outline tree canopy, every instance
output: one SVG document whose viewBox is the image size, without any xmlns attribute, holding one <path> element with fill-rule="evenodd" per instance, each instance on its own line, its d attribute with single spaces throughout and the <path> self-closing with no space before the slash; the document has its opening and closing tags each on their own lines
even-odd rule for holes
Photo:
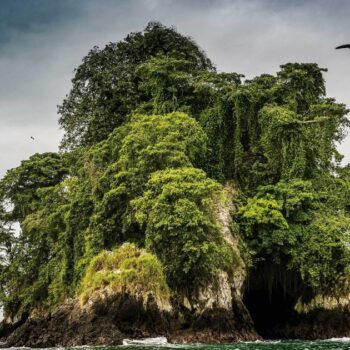
<svg viewBox="0 0 350 350">
<path fill-rule="evenodd" d="M 59 122 L 65 133 L 61 145 L 64 150 L 81 146 L 88 146 L 107 138 L 108 134 L 116 127 L 122 124 L 139 104 L 148 100 L 150 91 L 143 86 L 142 77 L 146 72 L 139 66 L 149 61 L 149 66 L 152 66 L 152 59 L 158 56 L 166 57 L 170 61 L 165 61 L 163 69 L 167 70 L 172 61 L 174 65 L 182 64 L 193 70 L 214 70 L 211 62 L 193 40 L 180 34 L 173 28 L 166 27 L 157 22 L 150 22 L 143 32 L 130 33 L 125 39 L 117 43 L 110 43 L 103 50 L 95 46 L 84 59 L 82 64 L 76 69 L 72 84 L 72 89 L 59 108 L 60 117 Z M 161 70 L 156 74 L 161 75 Z"/>
</svg>

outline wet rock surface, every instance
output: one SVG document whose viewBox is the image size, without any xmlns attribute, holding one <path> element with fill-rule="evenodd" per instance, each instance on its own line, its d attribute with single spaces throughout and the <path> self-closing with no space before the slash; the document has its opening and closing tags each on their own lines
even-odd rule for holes
<svg viewBox="0 0 350 350">
<path fill-rule="evenodd" d="M 181 314 L 164 312 L 158 309 L 157 305 L 150 300 L 146 306 L 141 302 L 127 296 L 119 296 L 113 299 L 101 301 L 82 307 L 78 299 L 68 301 L 49 314 L 29 318 L 23 323 L 9 329 L 9 325 L 3 323 L 0 329 L 0 339 L 6 343 L 2 347 L 20 346 L 41 347 L 91 345 L 116 345 L 121 344 L 124 338 L 140 338 L 162 336 L 166 336 L 170 342 L 204 342 L 209 343 L 228 342 L 242 340 L 254 340 L 258 338 L 253 326 L 253 322 L 243 304 L 234 302 L 232 309 L 215 308 L 206 310 L 198 315 L 189 315 L 185 317 Z"/>
<path fill-rule="evenodd" d="M 118 295 L 113 297 L 105 298 L 96 297 L 91 303 L 82 306 L 78 299 L 68 300 L 53 312 L 20 319 L 13 323 L 3 322 L 0 327 L 0 341 L 4 342 L 3 347 L 19 346 L 36 347 L 72 346 L 85 345 L 120 345 L 125 338 L 135 339 L 164 336 L 172 343 L 219 343 L 243 341 L 253 341 L 261 338 L 257 333 L 253 321 L 247 308 L 238 296 L 234 296 L 230 308 L 214 307 L 194 312 L 181 306 L 174 307 L 171 313 L 160 309 L 150 295 L 146 305 L 141 301 L 127 295 Z M 300 314 L 296 313 L 287 321 L 273 326 L 268 338 L 291 339 L 305 339 L 310 340 L 346 337 L 350 337 L 350 312 L 349 307 L 340 307 L 330 310 L 316 309 L 308 313 Z"/>
<path fill-rule="evenodd" d="M 280 325 L 276 325 L 273 336 L 274 338 L 295 339 L 302 339 L 309 340 L 324 339 L 337 338 L 350 337 L 350 312 L 349 307 L 340 307 L 329 310 L 325 309 L 316 309 L 306 314 L 295 314 L 287 323 Z"/>
</svg>

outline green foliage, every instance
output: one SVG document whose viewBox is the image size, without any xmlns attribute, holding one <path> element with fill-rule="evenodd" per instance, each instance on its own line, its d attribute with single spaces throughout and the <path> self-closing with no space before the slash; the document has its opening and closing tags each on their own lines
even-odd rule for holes
<svg viewBox="0 0 350 350">
<path fill-rule="evenodd" d="M 96 207 L 96 213 L 93 218 L 89 237 L 92 257 L 101 247 L 111 248 L 114 244 L 119 244 L 127 239 L 143 243 L 144 235 L 135 224 L 132 219 L 132 209 L 130 205 L 130 201 L 143 193 L 146 184 L 150 175 L 157 170 L 187 166 L 200 162 L 205 149 L 206 136 L 195 120 L 182 113 L 177 112 L 162 116 L 145 116 L 135 115 L 127 125 L 128 131 L 124 138 L 120 139 L 121 130 L 117 129 L 110 136 L 106 143 L 118 149 L 115 161 L 110 163 L 101 175 L 101 184 L 96 191 L 103 193 Z M 97 238 L 101 243 L 96 243 Z"/>
<path fill-rule="evenodd" d="M 64 149 L 71 149 L 80 145 L 89 146 L 107 138 L 108 134 L 116 127 L 125 122 L 133 110 L 141 103 L 149 100 L 147 93 L 136 72 L 140 72 L 138 66 L 159 55 L 172 59 L 176 62 L 188 62 L 193 69 L 213 69 L 210 61 L 206 56 L 192 40 L 179 34 L 175 29 L 166 27 L 156 22 L 150 22 L 143 32 L 130 33 L 123 41 L 108 44 L 103 50 L 95 46 L 84 59 L 82 64 L 76 69 L 70 93 L 59 108 L 60 118 L 59 123 L 66 132 L 60 146 Z M 152 66 L 152 60 L 147 66 Z M 153 112 L 158 113 L 158 109 Z"/>
<path fill-rule="evenodd" d="M 6 305 L 13 312 L 21 311 L 23 312 L 34 307 L 39 307 L 45 304 L 58 303 L 67 292 L 68 286 L 64 284 L 63 276 L 65 272 L 63 254 L 65 246 L 65 231 L 66 227 L 65 216 L 69 209 L 68 203 L 69 199 L 69 195 L 68 184 L 70 180 L 66 180 L 59 184 L 53 187 L 46 187 L 37 191 L 38 199 L 44 208 L 26 216 L 26 217 L 21 223 L 21 232 L 14 249 L 15 258 L 9 267 L 11 273 L 16 275 L 7 286 L 8 291 L 8 295 L 6 299 Z M 49 295 L 49 291 L 55 283 L 60 286 L 60 291 Z"/>
<path fill-rule="evenodd" d="M 303 283 L 318 293 L 332 293 L 336 288 L 339 280 L 343 277 L 348 275 L 350 263 L 350 252 L 348 248 L 349 240 L 350 218 L 332 208 L 323 205 L 323 199 L 312 187 L 312 183 L 299 180 L 293 180 L 289 182 L 282 181 L 275 185 L 261 187 L 255 197 L 248 199 L 247 204 L 241 207 L 238 213 L 241 221 L 242 232 L 255 255 L 256 263 L 260 261 L 268 261 L 281 266 L 298 274 Z M 342 288 L 337 288 L 339 292 Z"/>
<path fill-rule="evenodd" d="M 134 217 L 131 200 L 143 194 L 148 180 L 154 172 L 164 169 L 190 166 L 202 163 L 207 137 L 197 122 L 183 113 L 175 112 L 167 115 L 134 115 L 129 122 L 113 131 L 108 139 L 76 155 L 72 155 L 71 166 L 72 175 L 54 186 L 46 186 L 35 189 L 31 203 L 38 201 L 37 210 L 27 214 L 21 222 L 21 229 L 15 261 L 11 265 L 11 269 L 21 271 L 8 285 L 9 295 L 4 301 L 11 313 L 22 312 L 32 308 L 48 307 L 61 302 L 64 298 L 74 296 L 91 259 L 103 249 L 111 249 L 126 241 L 133 241 L 143 245 L 145 241 L 145 234 Z M 20 167 L 10 171 L 14 173 L 22 173 L 25 162 Z"/>
<path fill-rule="evenodd" d="M 348 279 L 350 270 L 350 253 L 348 247 L 350 243 L 349 231 L 350 229 L 350 222 L 349 217 L 341 215 L 336 215 L 322 212 L 316 214 L 313 221 L 308 225 L 303 226 L 299 225 L 296 229 L 300 229 L 298 247 L 290 250 L 291 258 L 290 266 L 297 268 L 300 272 L 301 278 L 309 284 L 316 291 L 325 294 L 338 296 L 348 292 L 346 284 L 343 284 L 343 278 Z"/>
<path fill-rule="evenodd" d="M 189 107 L 192 105 L 193 99 L 192 73 L 195 69 L 195 63 L 181 59 L 171 58 L 162 56 L 158 56 L 152 58 L 144 63 L 139 65 L 136 70 L 136 74 L 140 77 L 141 81 L 139 87 L 152 99 L 139 108 L 147 111 L 147 106 L 154 114 L 164 114 L 175 111 L 180 111 L 189 112 Z"/>
<path fill-rule="evenodd" d="M 4 209 L 0 207 L 0 300 L 6 299 L 7 287 L 6 289 L 8 283 L 12 278 L 11 274 L 9 270 L 9 267 L 13 258 L 13 250 L 14 244 L 16 240 L 14 233 L 10 225 L 6 221 L 6 214 Z"/>
<path fill-rule="evenodd" d="M 146 239 L 146 246 L 158 256 L 163 263 L 168 280 L 169 285 L 174 288 L 191 289 L 207 280 L 211 280 L 220 269 L 231 271 L 235 264 L 233 252 L 224 241 L 215 224 L 213 216 L 213 195 L 222 188 L 218 183 L 206 177 L 203 171 L 190 167 L 165 170 L 153 173 L 142 196 L 131 202 L 136 209 L 135 218 L 145 227 Z"/>
<path fill-rule="evenodd" d="M 162 265 L 156 257 L 143 249 L 139 249 L 134 244 L 126 243 L 112 251 L 103 251 L 93 258 L 86 269 L 86 273 L 82 281 L 80 291 L 80 299 L 84 304 L 95 291 L 106 288 L 115 293 L 125 292 L 138 298 L 141 296 L 147 299 L 149 293 L 152 293 L 155 298 L 161 302 L 165 303 L 169 303 L 170 292 L 163 271 Z"/>
<path fill-rule="evenodd" d="M 306 142 L 302 127 L 300 126 L 296 113 L 285 107 L 275 106 L 265 106 L 260 112 L 260 121 L 262 130 L 261 137 L 261 144 L 265 152 L 271 174 L 275 175 L 277 179 L 301 178 L 305 175 L 306 167 Z"/>
<path fill-rule="evenodd" d="M 8 214 L 8 219 L 11 221 L 23 220 L 25 216 L 40 208 L 42 204 L 38 197 L 37 190 L 41 188 L 53 186 L 61 181 L 68 172 L 68 170 L 63 157 L 56 153 L 45 153 L 41 154 L 35 154 L 27 160 L 23 161 L 19 167 L 9 170 L 0 182 L 0 194 L 1 202 L 14 208 Z"/>
<path fill-rule="evenodd" d="M 277 228 L 288 228 L 288 224 L 281 212 L 282 207 L 278 203 L 275 199 L 271 198 L 259 198 L 256 197 L 252 198 L 248 198 L 248 201 L 246 205 L 240 208 L 240 212 L 239 213 L 249 229 L 256 224 L 263 225 L 271 225 Z M 253 233 L 248 231 L 247 234 L 251 234 Z"/>
<path fill-rule="evenodd" d="M 278 80 L 281 85 L 281 90 L 283 95 L 283 99 L 296 113 L 307 113 L 311 105 L 315 103 L 326 94 L 325 83 L 322 72 L 327 72 L 327 69 L 318 68 L 317 64 L 311 63 L 305 63 L 301 64 L 295 63 L 289 63 L 281 66 L 281 70 L 277 75 Z"/>
</svg>

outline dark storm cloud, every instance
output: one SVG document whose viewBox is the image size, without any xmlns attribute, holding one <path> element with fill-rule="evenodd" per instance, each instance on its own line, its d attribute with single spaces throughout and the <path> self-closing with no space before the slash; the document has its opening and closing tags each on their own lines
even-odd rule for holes
<svg viewBox="0 0 350 350">
<path fill-rule="evenodd" d="M 61 136 L 57 122 L 57 106 L 69 90 L 73 70 L 94 45 L 102 46 L 111 41 L 118 41 L 131 31 L 143 30 L 148 21 L 158 20 L 167 25 L 174 25 L 182 33 L 192 36 L 208 54 L 220 70 L 244 73 L 248 78 L 263 73 L 275 73 L 280 65 L 289 62 L 317 62 L 320 66 L 329 68 L 326 78 L 329 95 L 350 105 L 350 51 L 335 51 L 334 46 L 350 41 L 350 2 L 345 0 L 325 1 L 240 0 L 234 1 L 216 0 L 131 0 L 127 1 L 117 0 L 2 0 L 0 11 L 0 177 L 9 168 L 15 166 L 33 153 L 56 150 Z M 350 158 L 349 141 L 341 149 Z M 29 137 L 34 136 L 35 142 Z"/>
<path fill-rule="evenodd" d="M 79 10 L 82 5 L 82 1 L 73 1 L 27 0 L 12 0 L 8 1 L 2 1 L 0 15 L 0 39 L 1 51 L 3 51 L 4 45 L 11 43 L 15 45 L 18 44 L 17 40 L 19 40 L 30 33 L 39 33 L 43 31 L 52 31 L 68 19 L 76 17 L 79 13 Z"/>
</svg>

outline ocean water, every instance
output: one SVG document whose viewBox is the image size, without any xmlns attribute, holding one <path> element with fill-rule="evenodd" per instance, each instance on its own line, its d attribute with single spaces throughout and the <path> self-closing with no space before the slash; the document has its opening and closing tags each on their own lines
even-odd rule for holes
<svg viewBox="0 0 350 350">
<path fill-rule="evenodd" d="M 206 344 L 201 344 L 189 345 L 183 344 L 179 345 L 167 344 L 160 346 L 144 346 L 140 345 L 134 346 L 120 346 L 124 349 L 133 350 L 160 350 L 160 348 L 165 348 L 168 350 L 271 350 L 336 350 L 350 350 L 350 338 L 344 338 L 340 339 L 333 339 L 325 341 L 268 341 L 246 342 L 227 344 L 210 345 Z M 108 350 L 116 350 L 116 348 L 108 348 Z"/>
<path fill-rule="evenodd" d="M 339 339 L 333 339 L 322 341 L 268 341 L 246 342 L 213 345 L 203 344 L 180 344 L 176 345 L 172 344 L 154 345 L 124 345 L 111 347 L 107 346 L 93 347 L 87 346 L 83 346 L 72 348 L 52 348 L 46 350 L 68 350 L 72 349 L 87 350 L 161 350 L 236 350 L 311 350 L 350 350 L 350 338 L 343 338 Z M 27 349 L 22 347 L 23 348 L 11 348 L 11 350 Z"/>
<path fill-rule="evenodd" d="M 166 348 L 166 350 L 271 350 L 337 350 L 350 350 L 350 338 L 345 338 L 341 339 L 333 339 L 326 341 L 275 341 L 241 342 L 239 343 L 214 345 L 202 344 L 189 345 L 183 344 L 179 345 L 169 344 L 158 346 L 145 346 L 141 345 L 133 346 L 107 347 L 106 350 L 161 350 L 161 348 Z M 85 350 L 92 350 L 94 349 L 88 348 Z"/>
</svg>

